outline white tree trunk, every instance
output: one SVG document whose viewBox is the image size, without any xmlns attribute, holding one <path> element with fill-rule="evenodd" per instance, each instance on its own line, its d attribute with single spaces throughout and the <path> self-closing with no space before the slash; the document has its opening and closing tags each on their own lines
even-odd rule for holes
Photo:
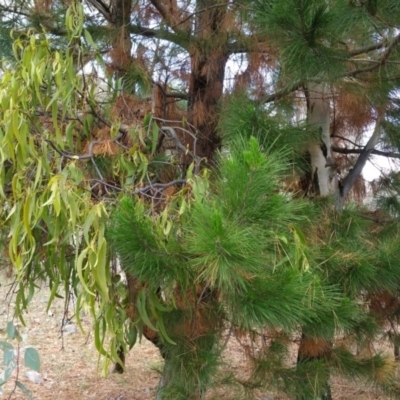
<svg viewBox="0 0 400 400">
<path fill-rule="evenodd" d="M 328 196 L 337 193 L 338 184 L 336 170 L 331 151 L 330 132 L 330 103 L 326 85 L 311 83 L 307 83 L 308 99 L 307 121 L 311 128 L 315 129 L 319 134 L 320 142 L 310 147 L 309 151 L 311 159 L 311 172 L 313 192 L 321 196 Z"/>
</svg>

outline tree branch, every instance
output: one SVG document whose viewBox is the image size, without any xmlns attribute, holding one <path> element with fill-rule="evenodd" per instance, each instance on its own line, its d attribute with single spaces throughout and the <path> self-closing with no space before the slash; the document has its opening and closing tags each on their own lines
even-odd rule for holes
<svg viewBox="0 0 400 400">
<path fill-rule="evenodd" d="M 49 139 L 44 139 L 54 150 L 64 158 L 78 160 L 91 159 L 94 157 L 93 150 L 94 146 L 102 144 L 105 141 L 91 141 L 89 145 L 88 153 L 86 154 L 81 155 L 71 154 L 63 151 L 57 148 L 53 142 Z"/>
<path fill-rule="evenodd" d="M 167 92 L 161 84 L 153 80 L 152 81 L 153 84 L 158 86 L 162 93 L 164 97 L 175 98 L 181 99 L 184 100 L 188 100 L 188 95 L 187 93 L 179 92 Z"/>
<path fill-rule="evenodd" d="M 95 9 L 101 13 L 106 20 L 106 21 L 111 23 L 112 22 L 111 13 L 109 7 L 105 4 L 104 4 L 102 0 L 86 0 L 88 3 L 92 5 Z"/>
<path fill-rule="evenodd" d="M 142 36 L 148 38 L 154 38 L 166 40 L 176 44 L 182 48 L 187 50 L 190 36 L 188 35 L 186 36 L 181 34 L 173 33 L 165 29 L 156 29 L 145 27 L 139 26 L 141 25 L 129 24 L 128 29 L 129 33 Z"/>
<path fill-rule="evenodd" d="M 168 40 L 186 49 L 187 40 L 182 39 L 185 33 L 189 37 L 189 31 L 174 29 L 174 26 L 168 18 L 169 13 L 165 6 L 164 6 L 160 0 L 150 0 L 153 5 L 159 12 L 161 16 L 167 23 L 170 27 L 176 31 L 176 33 L 172 33 L 166 29 L 156 29 L 145 27 L 131 23 L 127 28 L 128 28 L 129 33 L 142 36 L 148 38 L 156 38 Z M 105 18 L 107 22 L 112 22 L 112 18 L 110 8 L 101 0 L 85 0 L 90 4 Z"/>
<path fill-rule="evenodd" d="M 361 73 L 369 72 L 374 70 L 385 64 L 386 61 L 394 49 L 400 42 L 400 34 L 398 34 L 388 45 L 386 49 L 383 53 L 381 57 L 377 60 L 376 64 L 366 67 L 353 70 L 343 74 L 342 77 L 356 76 L 357 75 Z"/>
<path fill-rule="evenodd" d="M 343 180 L 341 183 L 341 201 L 343 202 L 356 180 L 360 175 L 368 159 L 372 153 L 375 147 L 379 140 L 381 132 L 381 123 L 384 118 L 385 112 L 383 108 L 378 111 L 378 115 L 374 131 L 365 147 L 361 150 L 360 155 L 357 160 L 354 166 Z"/>
<path fill-rule="evenodd" d="M 361 54 L 370 52 L 371 51 L 380 49 L 386 46 L 387 44 L 387 39 L 385 38 L 384 40 L 378 43 L 353 50 L 348 52 L 349 55 L 352 56 L 356 56 Z"/>
<path fill-rule="evenodd" d="M 31 17 L 31 14 L 23 11 L 22 9 L 16 9 L 15 7 L 11 7 L 13 8 L 4 5 L 0 5 L 0 13 L 5 15 L 6 13 L 15 14 L 16 16 L 20 15 L 28 18 Z"/>
<path fill-rule="evenodd" d="M 234 4 L 234 2 L 225 2 L 227 3 L 210 5 L 208 7 L 197 10 L 195 12 L 191 13 L 185 18 L 178 23 L 182 24 L 186 22 L 191 18 L 197 15 L 205 12 L 213 8 L 226 7 L 227 7 Z"/>
<path fill-rule="evenodd" d="M 341 140 L 346 141 L 350 143 L 355 146 L 359 147 L 363 147 L 364 146 L 360 145 L 349 139 L 341 136 L 339 135 L 334 135 L 330 136 L 333 138 L 337 138 Z"/>
<path fill-rule="evenodd" d="M 354 149 L 344 148 L 333 146 L 331 147 L 332 151 L 342 154 L 361 154 L 366 150 L 362 149 Z M 390 158 L 395 158 L 400 159 L 400 153 L 391 152 L 387 152 L 374 149 L 370 152 L 370 154 L 382 156 Z"/>
<path fill-rule="evenodd" d="M 155 7 L 162 17 L 163 18 L 165 19 L 167 23 L 170 21 L 168 13 L 168 11 L 162 1 L 158 0 L 150 0 L 150 3 Z"/>
<path fill-rule="evenodd" d="M 190 30 L 178 28 L 180 27 L 186 19 L 184 20 L 180 19 L 179 16 L 167 8 L 163 0 L 150 0 L 151 4 L 155 7 L 165 21 L 172 30 L 177 33 L 180 34 L 184 33 L 190 35 Z M 178 12 L 178 7 L 175 1 L 173 5 L 171 0 L 172 11 L 175 8 Z"/>
<path fill-rule="evenodd" d="M 302 87 L 304 83 L 301 81 L 299 81 L 287 86 L 281 90 L 272 94 L 268 95 L 264 97 L 259 100 L 260 103 L 266 103 L 278 100 L 286 95 L 291 93 L 297 90 Z"/>
<path fill-rule="evenodd" d="M 163 126 L 160 128 L 163 133 L 168 132 L 170 138 L 174 140 L 176 147 L 180 149 L 183 153 L 184 154 L 188 154 L 192 157 L 195 162 L 195 167 L 194 171 L 196 175 L 199 171 L 200 166 L 202 159 L 201 161 L 201 157 L 197 156 L 195 152 L 196 150 L 196 141 L 197 139 L 194 135 L 194 151 L 192 152 L 186 147 L 183 145 L 178 136 L 176 132 L 174 127 Z M 189 131 L 185 130 L 183 131 L 190 133 Z"/>
</svg>

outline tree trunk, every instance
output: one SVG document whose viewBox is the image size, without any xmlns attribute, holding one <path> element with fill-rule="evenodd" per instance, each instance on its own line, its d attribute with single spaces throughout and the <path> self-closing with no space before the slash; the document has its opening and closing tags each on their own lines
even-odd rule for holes
<svg viewBox="0 0 400 400">
<path fill-rule="evenodd" d="M 198 14 L 196 20 L 195 34 L 196 40 L 190 49 L 191 67 L 191 74 L 189 88 L 188 121 L 198 130 L 198 135 L 195 150 L 198 156 L 212 159 L 214 151 L 219 148 L 220 142 L 217 133 L 217 108 L 223 93 L 223 88 L 225 68 L 229 55 L 225 50 L 228 39 L 223 27 L 226 14 L 226 2 L 212 0 L 198 0 L 197 5 Z M 220 2 L 221 7 L 214 7 Z"/>
<path fill-rule="evenodd" d="M 321 84 L 308 83 L 306 88 L 307 108 L 307 121 L 309 126 L 318 133 L 318 142 L 309 147 L 310 161 L 310 169 L 311 175 L 309 181 L 308 193 L 313 195 L 325 197 L 325 196 L 336 195 L 338 188 L 338 183 L 335 165 L 332 157 L 330 133 L 330 103 L 326 86 Z"/>
<path fill-rule="evenodd" d="M 207 54 L 191 54 L 192 64 L 192 69 L 189 93 L 188 117 L 189 121 L 196 129 L 198 133 L 196 148 L 196 155 L 212 159 L 214 152 L 220 145 L 220 140 L 217 134 L 217 108 L 223 92 L 224 71 L 227 59 L 226 55 L 216 53 L 209 57 Z"/>
<path fill-rule="evenodd" d="M 110 52 L 110 56 L 112 60 L 112 67 L 117 78 L 124 76 L 131 66 L 134 60 L 131 54 L 132 44 L 129 32 L 127 28 L 129 26 L 131 14 L 132 0 L 111 0 L 109 8 L 111 25 L 116 31 L 113 38 L 113 47 Z"/>
</svg>

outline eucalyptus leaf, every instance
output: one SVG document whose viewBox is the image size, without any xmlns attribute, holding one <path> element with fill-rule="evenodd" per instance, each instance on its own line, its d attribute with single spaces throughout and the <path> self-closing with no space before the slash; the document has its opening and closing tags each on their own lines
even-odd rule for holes
<svg viewBox="0 0 400 400">
<path fill-rule="evenodd" d="M 38 351 L 34 348 L 33 347 L 29 347 L 25 349 L 24 360 L 25 366 L 37 372 L 40 372 L 40 367 L 41 367 L 40 363 L 40 359 Z"/>
</svg>

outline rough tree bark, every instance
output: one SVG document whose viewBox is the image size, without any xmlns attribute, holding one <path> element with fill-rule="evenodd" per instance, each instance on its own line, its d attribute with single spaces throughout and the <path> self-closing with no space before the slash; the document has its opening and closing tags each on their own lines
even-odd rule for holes
<svg viewBox="0 0 400 400">
<path fill-rule="evenodd" d="M 196 6 L 195 29 L 192 42 L 189 48 L 191 63 L 191 72 L 189 86 L 188 120 L 198 131 L 199 135 L 196 152 L 199 156 L 212 159 L 214 152 L 221 145 L 216 131 L 218 102 L 222 98 L 225 68 L 229 55 L 227 50 L 228 36 L 224 28 L 224 22 L 227 12 L 226 2 L 211 0 L 198 0 Z"/>
</svg>

